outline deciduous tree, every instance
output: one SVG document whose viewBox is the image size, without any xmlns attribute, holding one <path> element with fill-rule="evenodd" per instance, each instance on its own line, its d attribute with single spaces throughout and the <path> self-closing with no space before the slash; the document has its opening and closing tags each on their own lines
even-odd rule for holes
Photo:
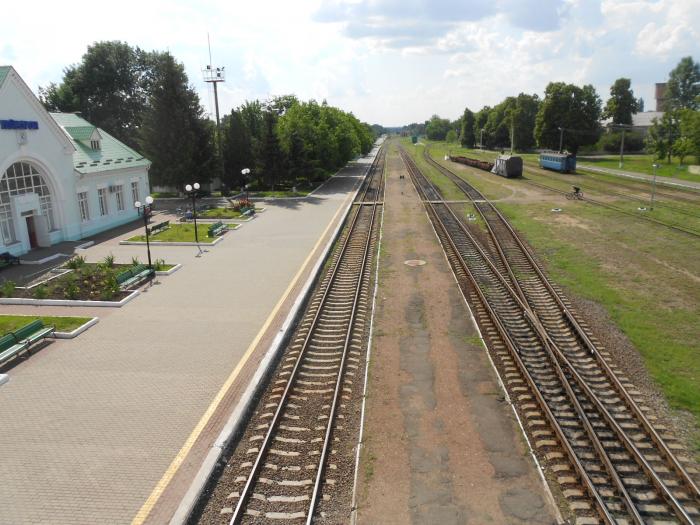
<svg viewBox="0 0 700 525">
<path fill-rule="evenodd" d="M 632 115 L 639 111 L 639 102 L 634 96 L 633 90 L 631 88 L 631 80 L 627 78 L 618 78 L 610 88 L 610 97 L 605 106 L 603 113 L 603 117 L 612 119 L 613 124 L 632 125 Z"/>
<path fill-rule="evenodd" d="M 690 55 L 681 59 L 679 63 L 670 73 L 667 85 L 667 103 L 670 109 L 689 109 L 696 110 L 700 108 L 700 102 L 698 98 L 700 94 L 700 64 L 696 63 Z"/>
<path fill-rule="evenodd" d="M 474 113 L 466 107 L 462 117 L 462 123 L 459 140 L 462 146 L 471 148 L 475 145 L 474 124 Z"/>
</svg>

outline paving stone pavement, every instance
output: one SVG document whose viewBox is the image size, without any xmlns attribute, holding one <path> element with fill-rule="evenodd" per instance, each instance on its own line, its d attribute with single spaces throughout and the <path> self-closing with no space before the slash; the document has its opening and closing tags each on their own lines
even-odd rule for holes
<svg viewBox="0 0 700 525">
<path fill-rule="evenodd" d="M 49 315 L 99 315 L 99 323 L 74 340 L 57 340 L 9 370 L 10 381 L 0 387 L 0 446 L 3 456 L 0 524 L 50 523 L 69 524 L 130 523 L 248 347 L 326 227 L 360 181 L 357 176 L 334 177 L 310 198 L 265 203 L 267 210 L 197 258 L 194 247 L 152 247 L 153 257 L 183 263 L 183 267 L 171 276 L 157 278 L 159 282 L 121 309 L 0 306 L 0 313 L 41 313 Z M 118 262 L 129 261 L 134 254 L 145 260 L 145 247 L 117 245 L 129 233 L 85 250 L 88 261 L 95 261 L 113 252 Z M 365 165 L 341 172 L 341 176 L 363 174 Z"/>
</svg>

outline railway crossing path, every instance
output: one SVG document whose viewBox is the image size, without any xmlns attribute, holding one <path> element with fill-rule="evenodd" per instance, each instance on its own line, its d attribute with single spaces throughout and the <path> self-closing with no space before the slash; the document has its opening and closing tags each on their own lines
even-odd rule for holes
<svg viewBox="0 0 700 525">
<path fill-rule="evenodd" d="M 115 524 L 167 522 L 245 388 L 263 354 L 277 332 L 354 193 L 368 165 L 359 163 L 342 170 L 309 198 L 265 202 L 266 211 L 197 258 L 194 247 L 152 247 L 153 257 L 184 264 L 181 269 L 148 289 L 122 308 L 90 308 L 1 306 L 0 312 L 54 315 L 98 315 L 100 322 L 75 340 L 57 340 L 8 371 L 11 380 L 0 387 L 0 449 L 3 460 L 3 489 L 0 493 L 0 523 Z M 145 256 L 145 246 L 119 246 L 118 238 L 92 246 L 85 253 L 88 261 L 96 261 L 112 252 L 119 262 Z"/>
</svg>

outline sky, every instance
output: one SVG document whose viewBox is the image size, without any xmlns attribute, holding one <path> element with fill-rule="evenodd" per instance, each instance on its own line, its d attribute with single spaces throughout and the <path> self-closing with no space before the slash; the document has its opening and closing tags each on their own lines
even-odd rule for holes
<svg viewBox="0 0 700 525">
<path fill-rule="evenodd" d="M 700 61 L 700 0 L 311 0 L 275 1 L 205 0 L 126 0 L 69 6 L 63 2 L 37 0 L 2 4 L 3 27 L 0 37 L 0 65 L 13 65 L 33 90 L 61 80 L 64 67 L 79 62 L 88 45 L 98 40 L 121 40 L 148 50 L 168 50 L 185 65 L 191 84 L 199 91 L 204 108 L 213 115 L 213 98 L 210 87 L 203 83 L 201 69 L 209 63 L 207 34 L 211 40 L 212 64 L 225 67 L 227 81 L 220 85 L 219 98 L 222 115 L 246 100 L 293 93 L 300 98 L 322 100 L 353 113 L 363 121 L 390 126 L 426 121 L 433 114 L 456 120 L 466 107 L 476 110 L 522 92 L 542 95 L 549 80 L 594 85 L 602 99 L 607 100 L 610 86 L 617 77 L 630 77 L 635 95 L 644 98 L 646 110 L 654 110 L 654 83 L 664 81 L 681 58 L 689 55 Z"/>
</svg>

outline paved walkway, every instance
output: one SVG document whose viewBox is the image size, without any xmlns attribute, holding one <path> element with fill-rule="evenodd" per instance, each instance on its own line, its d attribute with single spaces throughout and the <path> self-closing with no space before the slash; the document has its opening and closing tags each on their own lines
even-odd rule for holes
<svg viewBox="0 0 700 525">
<path fill-rule="evenodd" d="M 646 182 L 652 182 L 654 177 L 650 175 L 637 172 L 632 172 L 616 169 L 593 166 L 584 162 L 578 162 L 578 167 L 591 171 L 600 173 L 633 179 L 642 180 Z M 657 183 L 666 185 L 700 190 L 700 183 L 671 177 L 656 176 Z"/>
<path fill-rule="evenodd" d="M 197 258 L 194 247 L 152 247 L 153 257 L 185 265 L 121 309 L 0 306 L 0 313 L 99 314 L 101 322 L 76 339 L 54 342 L 8 371 L 11 380 L 0 388 L 0 448 L 3 452 L 3 472 L 0 496 L 0 523 L 111 524 L 131 522 L 177 455 L 317 242 L 358 184 L 366 166 L 353 167 L 335 177 L 311 198 L 266 203 L 266 211 Z M 113 253 L 118 261 L 129 261 L 134 254 L 145 260 L 145 246 L 120 246 L 117 241 L 133 234 L 129 233 L 94 246 L 84 252 L 90 262 Z M 196 462 L 187 465 L 191 474 L 198 468 Z M 209 428 L 214 437 L 219 429 Z"/>
</svg>

